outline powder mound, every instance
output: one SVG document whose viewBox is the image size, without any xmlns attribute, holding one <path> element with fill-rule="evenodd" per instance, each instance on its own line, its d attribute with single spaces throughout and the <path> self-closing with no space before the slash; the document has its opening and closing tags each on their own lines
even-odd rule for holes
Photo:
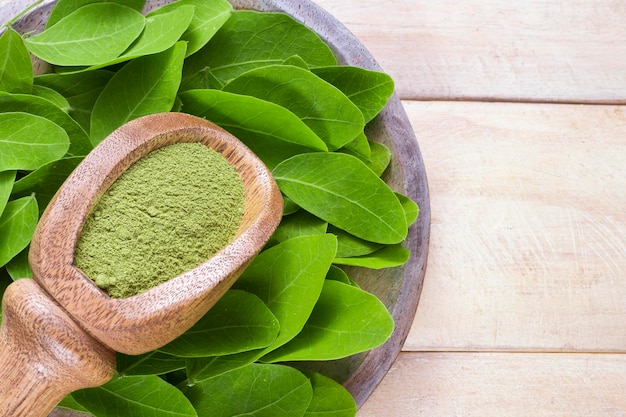
<svg viewBox="0 0 626 417">
<path fill-rule="evenodd" d="M 75 251 L 74 264 L 112 297 L 125 298 L 138 294 L 196 267 L 229 243 L 235 236 L 242 218 L 244 209 L 244 193 L 242 180 L 237 172 L 220 154 L 200 143 L 178 143 L 158 149 L 143 157 L 120 176 L 95 205 L 82 228 Z"/>
</svg>

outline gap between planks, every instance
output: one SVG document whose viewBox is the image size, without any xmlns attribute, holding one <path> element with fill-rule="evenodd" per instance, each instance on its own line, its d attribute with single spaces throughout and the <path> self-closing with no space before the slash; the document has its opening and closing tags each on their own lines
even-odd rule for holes
<svg viewBox="0 0 626 417">
<path fill-rule="evenodd" d="M 618 0 L 598 1 L 574 0 L 566 3 L 537 0 L 510 2 L 495 0 L 474 0 L 460 3 L 452 0 L 433 1 L 419 0 L 389 0 L 378 2 L 362 2 L 339 0 L 315 0 L 353 32 L 386 71 L 394 78 L 400 96 L 409 99 L 431 99 L 494 100 L 540 102 L 560 102 L 617 103 L 626 101 L 626 43 L 622 42 L 626 34 L 626 4 Z"/>
</svg>

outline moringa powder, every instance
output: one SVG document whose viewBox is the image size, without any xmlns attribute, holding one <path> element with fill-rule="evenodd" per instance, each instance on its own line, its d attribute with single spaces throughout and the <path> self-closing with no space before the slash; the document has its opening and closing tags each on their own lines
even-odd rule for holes
<svg viewBox="0 0 626 417">
<path fill-rule="evenodd" d="M 234 168 L 217 152 L 200 143 L 177 143 L 156 150 L 141 158 L 117 179 L 96 204 L 83 225 L 74 254 L 74 264 L 112 297 L 125 298 L 138 294 L 196 267 L 229 243 L 235 236 L 243 215 L 244 205 L 244 193 L 242 180 Z"/>
</svg>

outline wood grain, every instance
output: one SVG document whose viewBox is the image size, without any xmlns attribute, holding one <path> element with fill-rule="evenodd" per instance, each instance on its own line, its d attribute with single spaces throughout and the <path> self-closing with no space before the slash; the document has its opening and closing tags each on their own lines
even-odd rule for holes
<svg viewBox="0 0 626 417">
<path fill-rule="evenodd" d="M 546 0 L 517 1 L 479 0 L 469 2 L 416 0 L 395 0 L 358 3 L 340 0 L 315 0 L 349 28 L 396 81 L 399 94 L 405 99 L 538 101 L 626 103 L 626 30 L 623 23 L 626 19 L 626 3 L 618 0 L 600 1 L 575 0 L 565 3 Z"/>
<path fill-rule="evenodd" d="M 401 354 L 383 382 L 358 412 L 357 417 L 379 417 L 383 416 L 406 417 L 449 417 L 453 416 L 472 417 L 526 417 L 531 416 L 554 417 L 625 417 L 626 413 L 626 357 L 619 354 L 453 353 L 406 352 Z"/>
<path fill-rule="evenodd" d="M 617 106 L 450 102 L 404 102 L 424 157 L 431 195 L 432 219 L 431 246 L 423 292 L 412 329 L 404 348 L 408 350 L 494 350 L 626 352 L 626 282 L 623 275 L 626 270 L 626 142 L 624 135 L 626 124 L 626 108 Z"/>
<path fill-rule="evenodd" d="M 101 385 L 109 380 L 115 372 L 115 353 L 105 347 L 79 327 L 32 279 L 22 279 L 11 284 L 4 293 L 2 306 L 3 314 L 2 326 L 0 330 L 0 417 L 45 417 L 59 401 L 74 390 Z"/>
</svg>

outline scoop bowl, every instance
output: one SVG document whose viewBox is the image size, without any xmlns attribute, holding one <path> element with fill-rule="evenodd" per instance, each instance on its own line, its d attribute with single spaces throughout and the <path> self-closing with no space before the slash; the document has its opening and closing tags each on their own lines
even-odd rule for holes
<svg viewBox="0 0 626 417">
<path fill-rule="evenodd" d="M 163 113 L 141 117 L 129 122 L 112 133 L 87 156 L 68 178 L 51 201 L 39 222 L 31 243 L 29 258 L 34 280 L 22 280 L 10 285 L 3 300 L 4 318 L 0 335 L 0 416 L 45 416 L 64 395 L 76 389 L 105 383 L 114 373 L 114 351 L 136 355 L 156 349 L 168 343 L 183 333 L 205 314 L 234 282 L 267 241 L 281 220 L 283 203 L 280 192 L 268 169 L 245 145 L 221 128 L 201 118 L 181 113 Z M 75 247 L 83 224 L 92 208 L 107 188 L 138 159 L 158 148 L 179 142 L 200 142 L 221 154 L 239 172 L 244 188 L 244 214 L 235 238 L 220 251 L 198 266 L 166 282 L 135 296 L 119 299 L 110 297 L 73 264 Z M 52 398 L 48 407 L 40 397 L 25 398 L 35 384 Z M 13 399 L 11 393 L 19 393 L 20 399 Z"/>
</svg>

